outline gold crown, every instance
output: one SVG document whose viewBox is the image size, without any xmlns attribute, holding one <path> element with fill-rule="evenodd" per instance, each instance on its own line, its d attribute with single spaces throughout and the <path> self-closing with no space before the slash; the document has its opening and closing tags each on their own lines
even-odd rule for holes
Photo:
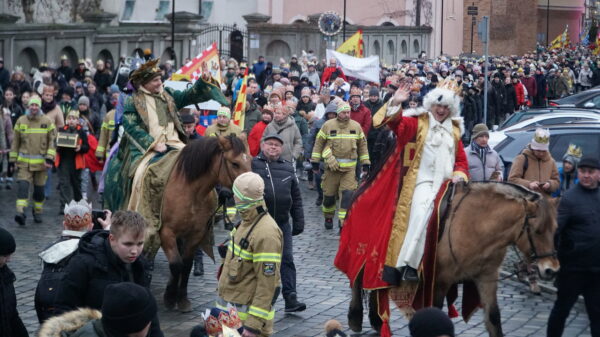
<svg viewBox="0 0 600 337">
<path fill-rule="evenodd" d="M 535 131 L 534 140 L 535 142 L 539 144 L 548 144 L 550 140 L 550 135 L 548 130 L 546 129 L 538 129 Z"/>
<path fill-rule="evenodd" d="M 578 158 L 582 157 L 582 148 L 574 144 L 570 144 L 567 151 L 567 155 L 570 155 Z"/>
<path fill-rule="evenodd" d="M 67 55 L 65 55 L 63 54 L 60 59 L 63 60 L 68 60 L 68 59 Z"/>
</svg>

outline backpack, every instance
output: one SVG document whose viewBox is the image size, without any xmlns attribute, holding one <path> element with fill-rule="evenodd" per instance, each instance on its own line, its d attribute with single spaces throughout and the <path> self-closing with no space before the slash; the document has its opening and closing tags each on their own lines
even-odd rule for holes
<svg viewBox="0 0 600 337">
<path fill-rule="evenodd" d="M 43 262 L 43 268 L 41 276 L 36 288 L 34 300 L 38 319 L 42 322 L 61 313 L 56 310 L 55 304 L 57 303 L 57 295 L 60 284 L 65 274 L 70 259 L 78 252 L 76 251 L 61 260 L 59 263 L 54 264 Z"/>
</svg>

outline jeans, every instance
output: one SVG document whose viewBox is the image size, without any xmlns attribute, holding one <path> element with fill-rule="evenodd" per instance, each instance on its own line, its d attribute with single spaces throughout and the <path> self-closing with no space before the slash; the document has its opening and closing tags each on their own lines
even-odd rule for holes
<svg viewBox="0 0 600 337">
<path fill-rule="evenodd" d="M 283 235 L 283 250 L 281 266 L 281 271 L 282 293 L 284 298 L 293 293 L 296 293 L 296 270 L 293 258 L 293 250 L 292 227 L 289 223 L 282 224 L 284 225 L 279 226 L 282 231 Z"/>
<path fill-rule="evenodd" d="M 583 295 L 586 309 L 591 325 L 591 333 L 592 337 L 600 337 L 600 272 L 592 272 L 566 271 L 560 269 L 557 281 L 557 297 L 549 317 L 547 332 L 547 337 L 558 337 L 562 336 L 565 326 L 565 322 L 569 315 L 570 311 L 578 299 L 579 295 Z"/>
</svg>

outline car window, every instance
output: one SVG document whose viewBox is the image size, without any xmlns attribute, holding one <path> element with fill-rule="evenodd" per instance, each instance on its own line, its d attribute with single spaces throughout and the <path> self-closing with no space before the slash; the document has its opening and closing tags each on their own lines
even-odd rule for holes
<svg viewBox="0 0 600 337">
<path fill-rule="evenodd" d="M 600 149 L 600 133 L 575 133 L 573 134 L 563 134 L 551 136 L 550 149 L 553 158 L 558 162 L 562 162 L 562 159 L 568 148 L 569 144 L 575 144 L 582 148 L 583 155 L 590 154 L 597 154 Z"/>
<path fill-rule="evenodd" d="M 582 100 L 584 100 L 588 97 L 597 94 L 596 92 L 583 92 L 576 94 L 556 100 L 557 103 L 562 104 L 575 104 L 581 101 Z"/>
<path fill-rule="evenodd" d="M 598 95 L 586 101 L 582 104 L 582 106 L 587 107 L 592 107 L 597 108 L 595 107 L 600 107 L 600 95 Z M 591 105 L 593 106 L 588 106 L 589 103 L 593 104 Z"/>
<path fill-rule="evenodd" d="M 533 125 L 543 125 L 560 124 L 570 122 L 578 119 L 579 118 L 567 117 L 559 117 L 555 118 L 551 118 L 543 120 L 540 120 L 534 123 L 529 124 L 528 126 Z"/>
<path fill-rule="evenodd" d="M 527 145 L 531 139 L 530 133 L 523 134 L 521 133 L 516 135 L 514 138 L 510 135 L 497 145 L 494 149 L 502 156 L 503 160 L 508 162 L 512 162 L 515 156 L 519 154 Z"/>
</svg>

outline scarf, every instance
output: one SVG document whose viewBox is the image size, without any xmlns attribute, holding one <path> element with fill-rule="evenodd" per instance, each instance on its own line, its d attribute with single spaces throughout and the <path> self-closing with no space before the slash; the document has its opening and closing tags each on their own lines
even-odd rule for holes
<svg viewBox="0 0 600 337">
<path fill-rule="evenodd" d="M 487 153 L 489 153 L 491 149 L 490 149 L 489 145 L 484 147 L 479 146 L 474 140 L 471 143 L 471 149 L 476 152 L 477 155 L 482 162 L 484 167 L 485 167 L 485 165 Z"/>
<path fill-rule="evenodd" d="M 56 107 L 56 103 L 54 100 L 50 102 L 49 103 L 44 101 L 42 103 L 42 107 L 41 107 L 43 112 L 46 113 L 47 113 L 52 110 Z"/>
</svg>

